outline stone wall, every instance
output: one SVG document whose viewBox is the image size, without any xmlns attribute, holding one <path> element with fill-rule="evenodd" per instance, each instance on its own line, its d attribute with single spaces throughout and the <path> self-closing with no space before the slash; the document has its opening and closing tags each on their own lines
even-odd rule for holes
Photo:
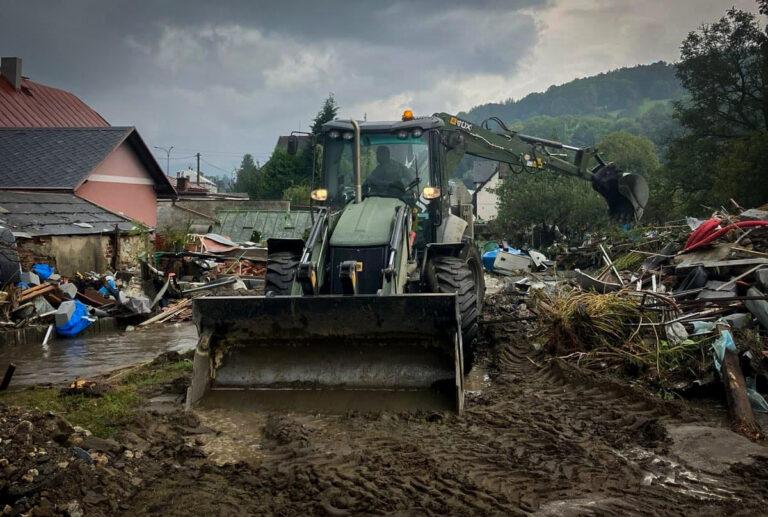
<svg viewBox="0 0 768 517">
<path fill-rule="evenodd" d="M 31 239 L 16 239 L 22 270 L 28 271 L 35 262 L 49 263 L 57 272 L 65 276 L 71 276 L 78 272 L 94 271 L 100 273 L 112 270 L 114 252 L 113 235 L 100 235 L 52 236 L 44 236 Z M 151 253 L 152 234 L 122 234 L 120 238 L 118 269 L 138 267 L 138 258 L 145 253 Z"/>
<path fill-rule="evenodd" d="M 274 200 L 254 200 L 194 199 L 186 199 L 175 201 L 158 199 L 157 233 L 161 234 L 171 231 L 182 231 L 186 233 L 186 229 L 193 223 L 204 223 L 212 226 L 215 222 L 215 214 L 217 210 L 259 209 L 268 210 L 288 210 L 290 206 L 290 201 Z"/>
</svg>

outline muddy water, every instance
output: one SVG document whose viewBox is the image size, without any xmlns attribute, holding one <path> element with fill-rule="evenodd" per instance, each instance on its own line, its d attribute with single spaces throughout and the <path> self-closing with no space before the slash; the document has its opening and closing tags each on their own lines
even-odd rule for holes
<svg viewBox="0 0 768 517">
<path fill-rule="evenodd" d="M 16 363 L 16 371 L 12 381 L 12 386 L 28 385 L 39 383 L 59 383 L 79 377 L 85 378 L 104 373 L 119 367 L 151 359 L 165 351 L 184 351 L 194 348 L 197 340 L 197 332 L 192 322 L 159 326 L 127 332 L 118 332 L 86 336 L 80 338 L 58 339 L 49 343 L 45 349 L 38 344 L 28 344 L 0 347 L 0 371 L 4 371 L 8 363 Z"/>
</svg>

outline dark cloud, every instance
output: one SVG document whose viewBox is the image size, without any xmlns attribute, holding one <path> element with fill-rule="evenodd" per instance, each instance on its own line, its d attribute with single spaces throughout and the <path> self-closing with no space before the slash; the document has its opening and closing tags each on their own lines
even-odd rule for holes
<svg viewBox="0 0 768 517">
<path fill-rule="evenodd" d="M 243 0 L 226 2 L 169 0 L 151 2 L 91 0 L 27 1 L 0 0 L 0 54 L 22 56 L 25 74 L 41 82 L 65 88 L 82 97 L 114 124 L 134 124 L 152 145 L 175 145 L 177 159 L 200 150 L 208 162 L 230 171 L 245 150 L 265 160 L 278 134 L 307 125 L 329 91 L 335 94 L 345 116 L 394 117 L 405 105 L 423 113 L 464 109 L 479 102 L 497 100 L 535 90 L 612 63 L 605 63 L 606 54 L 616 56 L 621 66 L 647 59 L 642 38 L 615 41 L 593 31 L 590 23 L 617 25 L 630 34 L 634 16 L 644 31 L 663 31 L 678 20 L 663 21 L 664 2 L 652 0 L 647 13 L 635 3 L 624 17 L 620 3 L 609 0 L 505 0 L 333 1 L 260 2 Z M 676 0 L 675 4 L 698 5 L 711 0 Z M 657 49 L 666 41 L 647 34 Z M 710 5 L 707 12 L 723 10 Z"/>
</svg>

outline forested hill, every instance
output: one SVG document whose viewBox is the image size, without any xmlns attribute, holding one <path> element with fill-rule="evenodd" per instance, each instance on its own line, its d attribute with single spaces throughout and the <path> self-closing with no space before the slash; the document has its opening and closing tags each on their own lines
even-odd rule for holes
<svg viewBox="0 0 768 517">
<path fill-rule="evenodd" d="M 556 117 L 566 115 L 607 115 L 630 116 L 640 114 L 649 103 L 679 97 L 684 91 L 676 76 L 674 65 L 661 61 L 651 64 L 619 69 L 589 77 L 577 79 L 559 86 L 551 86 L 544 92 L 530 94 L 517 101 L 510 99 L 501 103 L 490 103 L 474 107 L 461 115 L 478 123 L 491 116 L 497 116 L 506 121 L 523 120 L 536 116 L 545 115 Z"/>
</svg>

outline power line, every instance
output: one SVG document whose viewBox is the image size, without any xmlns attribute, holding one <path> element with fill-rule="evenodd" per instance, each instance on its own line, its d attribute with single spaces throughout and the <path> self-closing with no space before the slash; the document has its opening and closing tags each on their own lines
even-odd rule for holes
<svg viewBox="0 0 768 517">
<path fill-rule="evenodd" d="M 273 151 L 264 152 L 242 151 L 213 151 L 199 150 L 200 154 L 213 155 L 220 155 L 243 156 L 244 154 L 259 155 L 271 155 Z M 182 151 L 194 152 L 198 152 L 197 150 L 189 148 L 174 148 Z"/>
<path fill-rule="evenodd" d="M 210 166 L 218 170 L 227 174 L 230 174 L 231 172 L 211 163 L 208 161 L 202 158 L 201 157 L 201 161 Z"/>
</svg>

